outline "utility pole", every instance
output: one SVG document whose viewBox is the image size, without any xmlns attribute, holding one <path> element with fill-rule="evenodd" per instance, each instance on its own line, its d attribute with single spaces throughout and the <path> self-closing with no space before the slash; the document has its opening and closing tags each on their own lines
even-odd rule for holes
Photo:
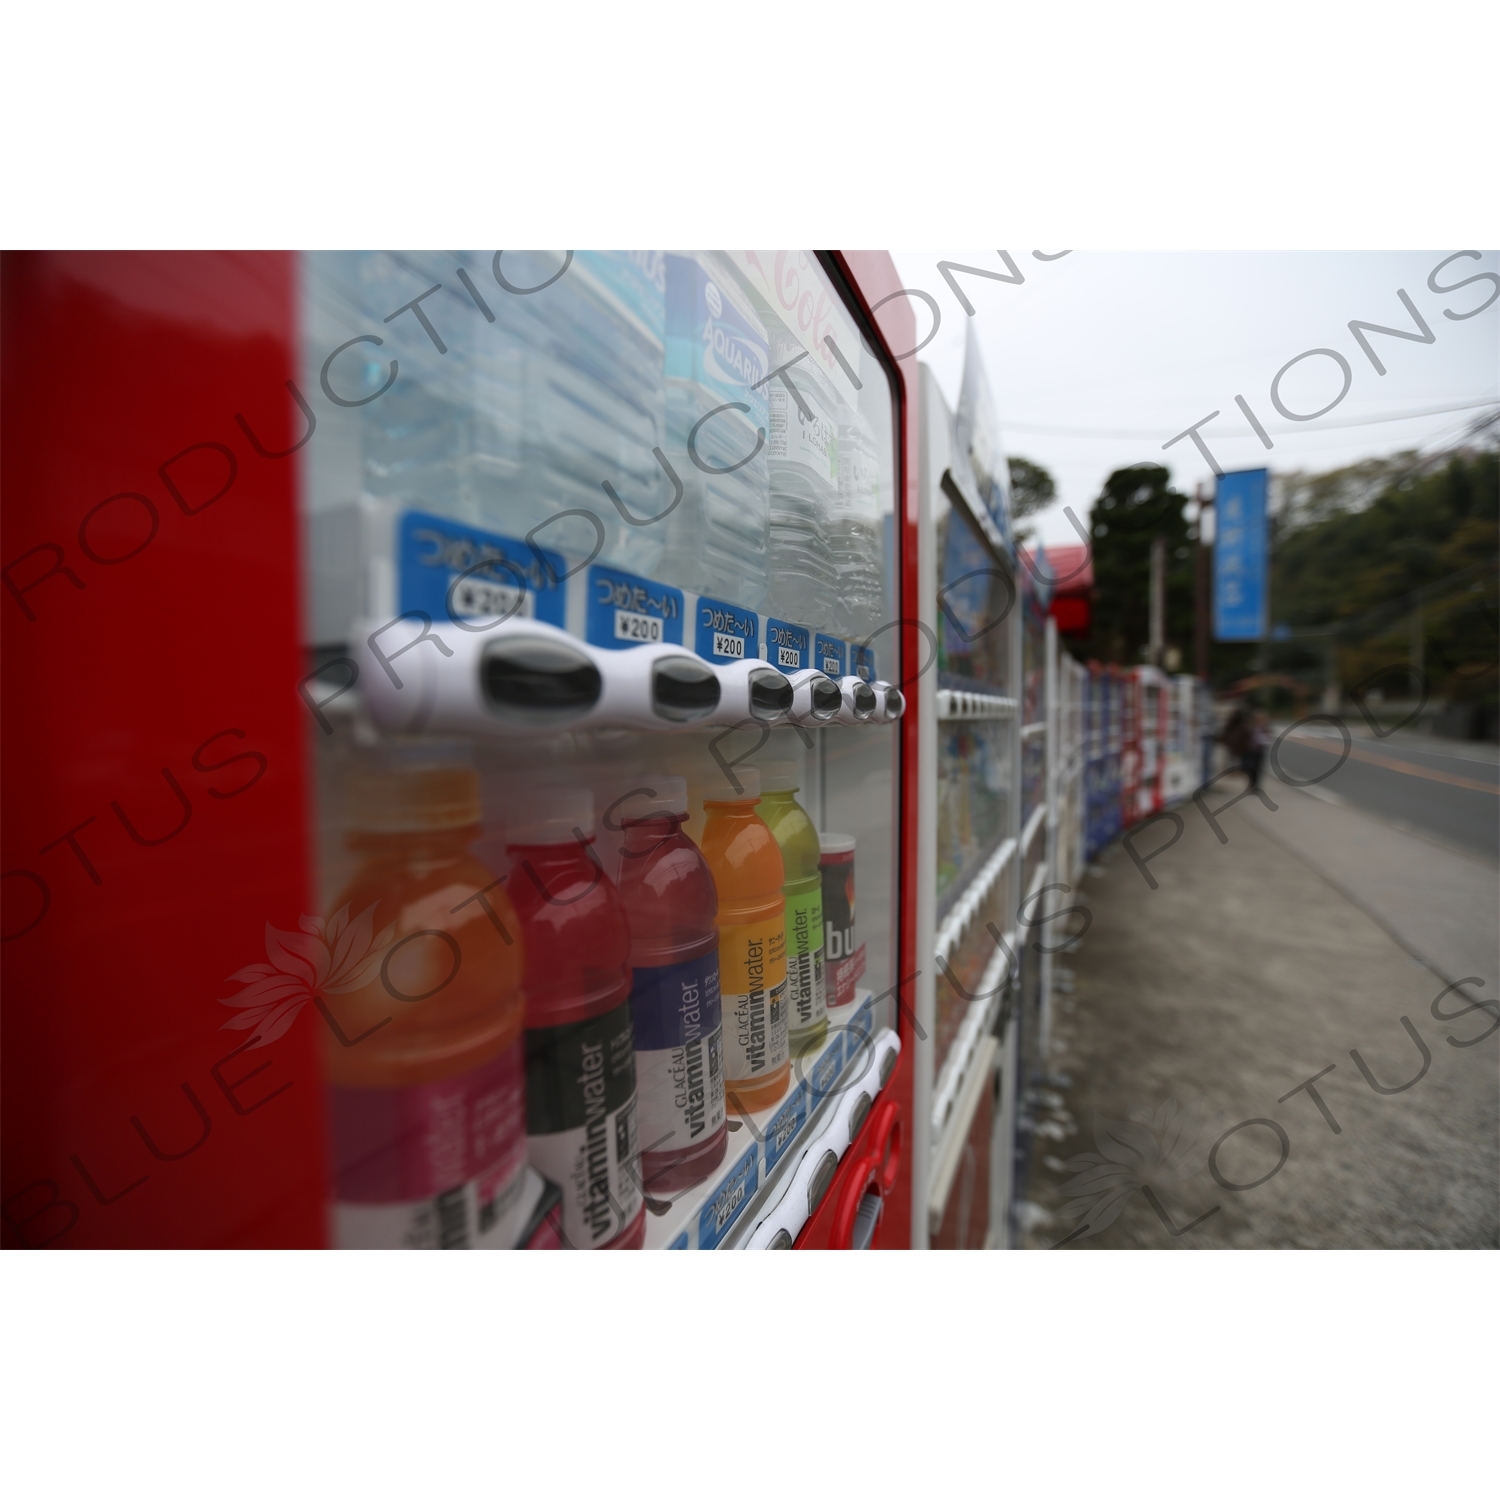
<svg viewBox="0 0 1500 1500">
<path fill-rule="evenodd" d="M 1161 667 L 1164 651 L 1164 605 L 1166 558 L 1166 542 L 1163 536 L 1158 535 L 1152 539 L 1150 557 L 1150 596 L 1149 601 L 1150 661 L 1153 666 Z"/>
<path fill-rule="evenodd" d="M 1329 715 L 1336 715 L 1340 709 L 1341 697 L 1338 670 L 1337 637 L 1335 629 L 1331 626 L 1325 635 L 1324 647 L 1325 655 L 1325 682 L 1322 701 L 1322 711 Z"/>
<path fill-rule="evenodd" d="M 1205 498 L 1203 485 L 1200 480 L 1195 487 L 1195 499 L 1198 506 L 1197 537 L 1195 562 L 1195 668 L 1197 676 L 1205 682 L 1209 679 L 1211 552 L 1205 541 L 1205 517 L 1212 507 L 1212 498 Z"/>
</svg>

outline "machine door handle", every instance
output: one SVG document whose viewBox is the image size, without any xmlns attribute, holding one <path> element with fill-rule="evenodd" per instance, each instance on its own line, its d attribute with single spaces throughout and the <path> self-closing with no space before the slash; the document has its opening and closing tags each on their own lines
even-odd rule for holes
<svg viewBox="0 0 1500 1500">
<path fill-rule="evenodd" d="M 878 1107 L 871 1125 L 869 1148 L 856 1159 L 841 1194 L 835 1216 L 830 1248 L 843 1249 L 868 1249 L 873 1241 L 883 1209 L 884 1196 L 894 1189 L 899 1170 L 902 1134 L 899 1107 L 895 1101 L 886 1101 Z"/>
</svg>

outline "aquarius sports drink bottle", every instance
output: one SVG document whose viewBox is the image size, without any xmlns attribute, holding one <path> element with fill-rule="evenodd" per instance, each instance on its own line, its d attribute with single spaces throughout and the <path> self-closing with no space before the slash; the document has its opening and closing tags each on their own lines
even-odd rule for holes
<svg viewBox="0 0 1500 1500">
<path fill-rule="evenodd" d="M 350 777 L 347 843 L 362 861 L 326 923 L 283 938 L 282 946 L 317 975 L 316 1001 L 328 1022 L 328 1072 L 335 1175 L 334 1239 L 343 1248 L 512 1248 L 525 1228 L 522 1189 L 526 1161 L 521 943 L 515 914 L 493 875 L 466 848 L 479 835 L 480 805 L 477 775 L 467 764 L 433 759 L 429 748 L 424 759 L 392 759 Z"/>
<path fill-rule="evenodd" d="M 760 789 L 758 771 L 737 765 L 706 795 L 702 849 L 718 890 L 721 1003 L 723 1007 L 726 1099 L 729 1112 L 746 1115 L 774 1104 L 786 1093 L 790 1076 L 788 1015 L 786 1001 L 785 912 L 782 857 L 774 836 L 756 812 Z"/>
<path fill-rule="evenodd" d="M 794 797 L 801 782 L 795 761 L 767 761 L 760 765 L 761 800 L 759 813 L 778 841 L 784 865 L 784 883 L 788 1012 L 791 1050 L 794 1055 L 822 1043 L 828 1030 L 824 971 L 824 935 L 819 836 L 807 814 Z"/>
<path fill-rule="evenodd" d="M 561 1188 L 563 1243 L 573 1248 L 639 1248 L 644 1241 L 644 1208 L 639 1175 L 635 1076 L 630 1005 L 629 930 L 619 894 L 595 857 L 593 798 L 588 789 L 543 788 L 521 799 L 507 826 L 507 849 L 513 864 L 506 882 L 520 924 L 525 952 L 527 1121 L 530 1164 Z"/>
<path fill-rule="evenodd" d="M 688 814 L 686 783 L 681 776 L 652 774 L 643 778 L 618 805 L 617 817 L 624 833 L 618 885 L 630 927 L 632 982 L 631 996 L 643 1186 L 647 1195 L 668 1194 L 702 1181 L 723 1158 L 727 1139 L 719 978 L 719 935 L 716 925 L 717 899 L 713 878 L 697 846 L 682 830 Z"/>
</svg>

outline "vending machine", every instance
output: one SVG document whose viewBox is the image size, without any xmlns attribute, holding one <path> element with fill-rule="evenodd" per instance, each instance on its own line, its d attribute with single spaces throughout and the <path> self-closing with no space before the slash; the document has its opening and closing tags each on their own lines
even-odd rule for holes
<svg viewBox="0 0 1500 1500">
<path fill-rule="evenodd" d="M 937 768 L 921 789 L 931 811 L 923 817 L 919 867 L 933 872 L 931 887 L 919 882 L 919 947 L 936 960 L 916 985 L 913 1242 L 939 1248 L 1003 1248 L 1014 1242 L 1012 1219 L 1027 1080 L 1027 1031 L 1021 1000 L 1040 978 L 1026 949 L 1026 894 L 1044 860 L 1045 704 L 1045 606 L 1037 607 L 1034 587 L 1004 528 L 1003 460 L 978 350 L 970 340 L 959 410 L 951 410 L 930 369 L 922 367 L 920 385 L 921 599 L 937 645 L 937 674 L 916 693 L 924 763 Z"/>
<path fill-rule="evenodd" d="M 884 254 L 750 251 L 20 255 L 4 259 L 5 770 L 4 1244 L 17 1247 L 674 1248 L 903 1247 L 911 1242 L 913 1078 L 919 970 L 921 702 L 938 673 L 920 605 L 913 316 Z"/>
</svg>

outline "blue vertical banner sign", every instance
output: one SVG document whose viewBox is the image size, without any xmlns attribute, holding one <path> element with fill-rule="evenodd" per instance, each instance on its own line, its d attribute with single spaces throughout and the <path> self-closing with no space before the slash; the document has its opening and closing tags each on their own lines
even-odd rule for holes
<svg viewBox="0 0 1500 1500">
<path fill-rule="evenodd" d="M 1267 520 L 1268 470 L 1263 468 L 1222 474 L 1217 481 L 1212 593 L 1214 637 L 1219 642 L 1260 641 L 1266 636 L 1268 611 Z"/>
</svg>

